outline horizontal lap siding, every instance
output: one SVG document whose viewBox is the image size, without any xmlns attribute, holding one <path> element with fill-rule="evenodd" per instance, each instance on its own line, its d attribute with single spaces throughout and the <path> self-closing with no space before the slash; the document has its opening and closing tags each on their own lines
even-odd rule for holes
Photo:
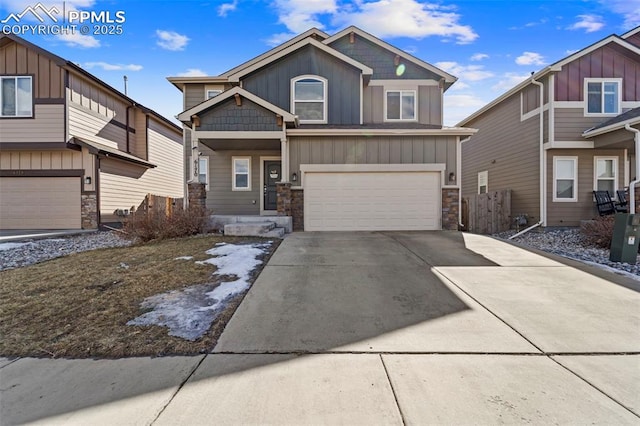
<svg viewBox="0 0 640 426">
<path fill-rule="evenodd" d="M 149 121 L 149 162 L 157 166 L 156 168 L 145 170 L 137 166 L 130 165 L 122 161 L 108 160 L 102 160 L 103 169 L 100 176 L 101 194 L 101 212 L 103 221 L 112 220 L 114 209 L 128 209 L 132 206 L 138 207 L 148 193 L 176 198 L 182 198 L 184 193 L 183 158 L 183 148 L 180 135 L 167 129 L 152 118 Z"/>
<path fill-rule="evenodd" d="M 600 150 L 586 149 L 580 150 L 556 149 L 547 151 L 547 226 L 579 226 L 581 220 L 587 220 L 598 216 L 592 193 L 594 186 L 594 156 L 611 156 L 618 157 L 618 188 L 622 190 L 624 175 L 624 150 Z M 578 202 L 553 202 L 553 170 L 554 156 L 578 156 Z"/>
<path fill-rule="evenodd" d="M 55 142 L 59 143 L 64 142 L 64 112 L 65 108 L 63 104 L 36 104 L 34 110 L 34 118 L 8 119 L 0 119 L 0 143 L 23 142 Z"/>
<path fill-rule="evenodd" d="M 391 136 L 387 137 L 379 136 L 368 137 L 358 136 L 337 136 L 333 137 L 300 137 L 290 138 L 290 172 L 300 174 L 300 164 L 432 164 L 437 163 L 446 164 L 446 176 L 451 172 L 456 172 L 456 153 L 457 137 L 447 136 Z"/>
<path fill-rule="evenodd" d="M 480 130 L 469 141 L 462 143 L 462 197 L 468 197 L 478 192 L 477 173 L 488 170 L 488 189 L 492 191 L 512 189 L 512 213 L 516 215 L 524 213 L 528 215 L 532 224 L 539 221 L 539 115 L 524 121 L 520 122 L 520 94 L 515 94 L 488 112 L 471 122 L 465 124 L 466 127 L 476 128 Z"/>
<path fill-rule="evenodd" d="M 280 151 L 214 151 L 201 144 L 202 156 L 209 156 L 209 189 L 207 193 L 207 208 L 212 210 L 215 214 L 250 215 L 260 215 L 260 199 L 262 192 L 260 185 L 260 157 L 271 156 L 280 157 Z M 251 157 L 251 191 L 232 191 L 232 159 L 234 157 Z"/>
<path fill-rule="evenodd" d="M 580 108 L 554 108 L 555 126 L 555 141 L 584 141 L 582 134 L 584 131 L 601 123 L 609 119 L 606 117 L 585 117 L 584 109 Z"/>
<path fill-rule="evenodd" d="M 189 109 L 205 100 L 204 84 L 195 84 L 191 83 L 185 85 L 184 94 L 184 110 Z"/>
</svg>

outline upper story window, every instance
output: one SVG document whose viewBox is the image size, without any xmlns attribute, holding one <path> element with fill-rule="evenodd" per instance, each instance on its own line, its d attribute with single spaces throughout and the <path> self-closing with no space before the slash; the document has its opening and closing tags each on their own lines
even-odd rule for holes
<svg viewBox="0 0 640 426">
<path fill-rule="evenodd" d="M 621 93 L 622 79 L 585 79 L 585 84 L 586 114 L 619 114 L 621 111 Z"/>
<path fill-rule="evenodd" d="M 386 93 L 386 108 L 385 119 L 388 121 L 416 121 L 416 90 L 388 90 Z"/>
<path fill-rule="evenodd" d="M 300 76 L 292 79 L 292 108 L 293 114 L 297 115 L 301 123 L 327 123 L 327 80 L 318 76 Z"/>
<path fill-rule="evenodd" d="M 207 90 L 206 93 L 206 99 L 209 99 L 222 93 L 222 90 L 216 89 L 212 90 Z"/>
<path fill-rule="evenodd" d="M 33 103 L 32 80 L 32 76 L 4 76 L 0 78 L 0 117 L 32 117 L 33 113 Z"/>
</svg>

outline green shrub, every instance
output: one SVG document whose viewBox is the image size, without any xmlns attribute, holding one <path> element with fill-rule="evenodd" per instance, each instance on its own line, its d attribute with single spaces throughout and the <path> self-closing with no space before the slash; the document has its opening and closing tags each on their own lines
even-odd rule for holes
<svg viewBox="0 0 640 426">
<path fill-rule="evenodd" d="M 610 248 L 615 220 L 615 215 L 608 215 L 610 216 L 605 216 L 586 222 L 581 225 L 581 232 L 587 242 L 595 246 L 603 248 Z"/>
<path fill-rule="evenodd" d="M 204 208 L 197 206 L 191 206 L 187 209 L 176 209 L 169 215 L 139 211 L 128 217 L 123 226 L 123 230 L 129 238 L 141 242 L 184 237 L 207 232 L 209 225 L 209 212 Z"/>
</svg>

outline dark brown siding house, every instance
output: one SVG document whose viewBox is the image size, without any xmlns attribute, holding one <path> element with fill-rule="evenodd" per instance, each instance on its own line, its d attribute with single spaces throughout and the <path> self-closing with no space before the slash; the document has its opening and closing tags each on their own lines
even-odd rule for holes
<svg viewBox="0 0 640 426">
<path fill-rule="evenodd" d="M 226 220 L 292 218 L 293 228 L 301 230 L 404 230 L 458 229 L 459 219 L 460 140 L 474 133 L 473 129 L 444 127 L 442 123 L 443 93 L 457 80 L 453 76 L 355 27 L 350 27 L 333 35 L 312 29 L 257 57 L 218 76 L 204 77 L 169 77 L 170 81 L 183 92 L 184 111 L 177 117 L 183 122 L 187 180 L 207 184 L 207 206 Z"/>
<path fill-rule="evenodd" d="M 0 35 L 0 96 L 2 103 L 0 118 L 0 229 L 95 229 L 101 221 L 112 221 L 118 218 L 115 212 L 123 212 L 139 205 L 148 193 L 180 198 L 184 193 L 182 132 L 180 128 L 155 112 L 134 101 L 76 65 L 14 35 Z"/>
<path fill-rule="evenodd" d="M 616 192 L 637 184 L 638 171 L 635 141 L 640 127 L 640 26 L 621 36 L 612 35 L 546 67 L 457 124 L 477 128 L 478 132 L 462 142 L 462 196 L 466 197 L 484 191 L 512 189 L 512 216 L 527 215 L 530 225 L 553 226 L 578 226 L 580 221 L 598 217 L 593 190 L 608 190 L 615 200 Z"/>
</svg>

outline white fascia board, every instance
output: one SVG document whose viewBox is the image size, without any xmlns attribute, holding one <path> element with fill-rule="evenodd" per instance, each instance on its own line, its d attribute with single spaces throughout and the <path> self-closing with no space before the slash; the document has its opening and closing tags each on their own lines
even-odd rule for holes
<svg viewBox="0 0 640 426">
<path fill-rule="evenodd" d="M 446 165 L 442 163 L 432 163 L 428 164 L 300 164 L 300 170 L 304 173 L 341 173 L 383 172 L 442 172 L 446 170 Z"/>
<path fill-rule="evenodd" d="M 282 131 L 193 131 L 195 137 L 199 139 L 267 139 L 280 140 L 282 135 Z"/>
<path fill-rule="evenodd" d="M 410 136 L 414 135 L 419 136 L 469 136 L 478 132 L 478 129 L 466 128 L 421 129 L 333 129 L 329 128 L 327 129 L 317 128 L 311 129 L 299 128 L 287 129 L 287 136 L 355 136 L 359 135 L 366 136 L 389 135 Z"/>
<path fill-rule="evenodd" d="M 327 45 L 340 38 L 352 32 L 366 39 L 371 42 L 404 58 L 423 68 L 442 76 L 446 82 L 453 83 L 457 81 L 457 77 L 454 76 L 404 51 L 354 26 L 351 26 L 324 40 L 323 43 Z"/>
<path fill-rule="evenodd" d="M 372 75 L 373 71 L 371 68 L 343 54 L 312 38 L 308 37 L 277 52 L 235 73 L 228 76 L 229 82 L 238 82 L 242 77 L 267 65 L 299 49 L 308 45 L 311 45 L 361 70 L 364 75 Z"/>
</svg>

